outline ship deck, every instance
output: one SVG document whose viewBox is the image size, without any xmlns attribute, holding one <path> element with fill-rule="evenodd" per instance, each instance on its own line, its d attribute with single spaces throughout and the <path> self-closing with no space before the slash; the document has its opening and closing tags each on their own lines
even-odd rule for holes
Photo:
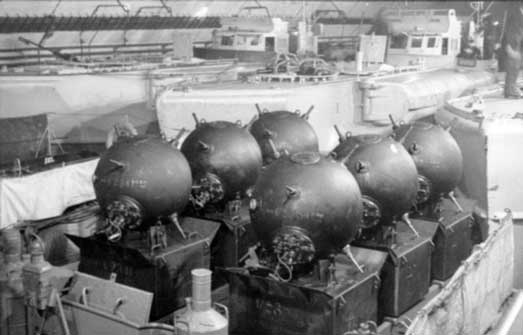
<svg viewBox="0 0 523 335">
<path fill-rule="evenodd" d="M 482 92 L 452 100 L 446 103 L 446 107 L 453 113 L 465 119 L 473 121 L 479 121 L 483 119 L 487 121 L 492 120 L 502 120 L 523 118 L 523 99 L 508 99 L 503 96 L 503 89 L 498 86 Z M 523 80 L 518 84 L 523 92 Z"/>
<path fill-rule="evenodd" d="M 309 80 L 305 81 L 295 80 L 274 80 L 270 81 L 238 80 L 232 80 L 222 81 L 218 83 L 214 82 L 200 83 L 191 86 L 191 89 L 204 91 L 206 95 L 211 91 L 236 90 L 242 91 L 249 90 L 269 89 L 274 88 L 283 89 L 300 87 L 330 84 L 337 84 L 341 82 L 353 82 L 359 79 L 355 76 L 349 75 L 340 75 L 336 78 L 323 80 L 319 78 L 315 81 Z M 182 90 L 182 88 L 174 90 Z M 197 92 L 191 90 L 192 93 Z"/>
<path fill-rule="evenodd" d="M 194 67 L 201 69 L 206 69 L 210 67 L 231 65 L 235 63 L 235 59 L 206 60 L 195 58 L 185 60 L 179 59 L 151 59 L 147 60 L 135 59 L 117 59 L 83 62 L 61 61 L 51 62 L 34 65 L 26 65 L 14 67 L 4 67 L 0 73 L 0 78 L 13 76 L 17 77 L 22 76 L 43 76 L 58 75 L 62 76 L 84 74 L 96 74 L 141 71 L 152 71 L 157 70 L 159 76 L 164 71 L 179 70 L 184 73 L 194 71 Z M 240 64 L 245 67 L 248 64 Z"/>
</svg>

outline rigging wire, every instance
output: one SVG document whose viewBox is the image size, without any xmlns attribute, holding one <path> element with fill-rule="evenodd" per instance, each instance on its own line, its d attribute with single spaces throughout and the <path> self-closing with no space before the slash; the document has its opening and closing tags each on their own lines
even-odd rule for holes
<svg viewBox="0 0 523 335">
<path fill-rule="evenodd" d="M 55 16 L 55 14 L 62 1 L 63 0 L 58 0 L 56 5 L 52 11 L 51 14 L 51 16 Z"/>
</svg>

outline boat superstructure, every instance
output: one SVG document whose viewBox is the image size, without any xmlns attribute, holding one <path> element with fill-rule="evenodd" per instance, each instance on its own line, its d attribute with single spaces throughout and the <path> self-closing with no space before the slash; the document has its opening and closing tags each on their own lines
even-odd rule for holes
<svg viewBox="0 0 523 335">
<path fill-rule="evenodd" d="M 192 113 L 209 120 L 219 118 L 248 124 L 257 112 L 255 105 L 268 110 L 298 110 L 305 111 L 314 106 L 314 111 L 310 114 L 311 123 L 320 137 L 320 149 L 330 151 L 336 144 L 339 137 L 332 125 L 357 133 L 390 133 L 390 116 L 399 121 L 407 122 L 433 114 L 450 97 L 457 97 L 478 87 L 492 85 L 498 79 L 491 70 L 469 69 L 445 69 L 399 73 L 381 76 L 361 77 L 340 75 L 334 76 L 302 76 L 295 73 L 290 75 L 284 73 L 253 76 L 251 81 L 232 81 L 215 84 L 192 85 L 189 89 L 182 90 L 176 89 L 166 90 L 158 96 L 156 108 L 160 130 L 168 139 L 176 137 L 180 129 L 191 129 L 195 126 Z"/>
<path fill-rule="evenodd" d="M 342 64 L 335 69 L 340 73 L 334 77 L 314 76 L 319 72 L 312 69 L 310 78 L 299 68 L 300 61 L 292 57 L 275 56 L 267 72 L 257 74 L 244 81 L 231 81 L 217 85 L 192 85 L 190 90 L 169 90 L 161 94 L 157 101 L 157 113 L 161 132 L 168 137 L 175 136 L 178 128 L 192 129 L 192 112 L 205 119 L 224 118 L 232 121 L 239 120 L 247 124 L 256 112 L 254 103 L 268 110 L 308 110 L 312 104 L 316 107 L 310 118 L 321 139 L 320 147 L 325 151 L 335 146 L 337 135 L 331 125 L 337 124 L 341 129 L 349 129 L 353 132 L 386 132 L 392 118 L 406 122 L 433 114 L 448 98 L 454 98 L 480 87 L 494 84 L 497 80 L 495 60 L 468 59 L 460 60 L 461 53 L 462 23 L 457 17 L 454 9 L 392 9 L 383 11 L 381 19 L 389 34 L 381 35 L 376 34 L 356 36 L 359 44 L 359 51 L 355 53 L 356 62 Z M 315 35 L 317 45 L 323 38 Z"/>
<path fill-rule="evenodd" d="M 0 113 L 6 118 L 17 116 L 19 110 L 25 111 L 25 116 L 41 114 L 48 114 L 49 122 L 56 137 L 66 143 L 96 143 L 105 142 L 107 132 L 116 121 L 127 115 L 131 121 L 142 132 L 155 122 L 155 117 L 151 111 L 158 88 L 179 85 L 195 82 L 215 81 L 224 77 L 236 78 L 235 64 L 230 60 L 213 61 L 189 60 L 180 60 L 166 63 L 149 63 L 133 61 L 125 62 L 41 65 L 27 66 L 17 69 L 9 69 L 0 74 Z M 28 94 L 35 99 L 24 99 Z"/>
<path fill-rule="evenodd" d="M 388 23 L 389 36 L 389 40 L 386 59 L 387 63 L 397 66 L 420 64 L 426 68 L 441 67 L 449 67 L 455 64 L 457 55 L 461 52 L 461 22 L 457 17 L 454 9 L 422 10 L 397 9 L 384 12 L 384 20 Z"/>
<path fill-rule="evenodd" d="M 289 53 L 289 31 L 288 22 L 284 21 L 280 18 L 272 17 L 266 7 L 244 7 L 248 14 L 229 18 L 222 20 L 222 28 L 213 30 L 211 42 L 206 44 L 202 47 L 194 47 L 194 56 L 205 59 L 236 58 L 241 61 L 266 63 L 280 53 Z M 254 9 L 267 11 L 265 16 L 254 16 L 249 13 Z"/>
</svg>

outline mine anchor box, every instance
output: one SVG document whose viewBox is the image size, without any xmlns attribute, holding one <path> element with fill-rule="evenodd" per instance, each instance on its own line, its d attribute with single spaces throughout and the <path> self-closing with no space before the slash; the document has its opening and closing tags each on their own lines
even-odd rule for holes
<svg viewBox="0 0 523 335">
<path fill-rule="evenodd" d="M 248 253 L 248 247 L 254 245 L 257 240 L 251 222 L 248 206 L 247 202 L 243 202 L 236 213 L 230 213 L 226 211 L 218 211 L 214 212 L 197 214 L 190 214 L 197 218 L 215 221 L 220 223 L 220 227 L 211 245 L 211 262 L 213 267 L 236 267 L 240 265 L 242 258 Z"/>
<path fill-rule="evenodd" d="M 437 228 L 437 223 L 426 220 L 411 219 L 411 223 L 419 234 L 418 237 L 403 224 L 398 224 L 396 244 L 388 245 L 381 244 L 373 241 L 356 241 L 352 243 L 358 246 L 387 252 L 388 256 L 381 272 L 381 279 L 382 283 L 379 294 L 379 312 L 378 323 L 382 322 L 385 316 L 398 317 L 424 298 L 430 286 L 431 262 L 431 256 L 433 248 L 432 238 Z"/>
<path fill-rule="evenodd" d="M 230 290 L 229 294 L 231 322 L 230 327 L 232 334 L 296 335 L 301 334 L 328 335 L 341 334 L 358 328 L 360 324 L 369 321 L 377 322 L 378 312 L 378 295 L 380 283 L 379 274 L 387 256 L 385 252 L 353 247 L 353 254 L 365 271 L 360 273 L 345 255 L 336 255 L 334 281 L 330 278 L 328 282 L 320 280 L 318 276 L 313 274 L 294 279 L 289 283 L 251 274 L 246 269 L 223 269 L 219 270 L 228 278 Z"/>
<path fill-rule="evenodd" d="M 181 226 L 186 234 L 185 240 L 174 226 L 169 226 L 166 231 L 167 239 L 167 247 L 156 249 L 152 252 L 145 238 L 137 236 L 124 242 L 115 243 L 98 239 L 94 237 L 82 237 L 67 235 L 80 249 L 80 258 L 79 271 L 105 279 L 110 278 L 112 274 L 116 274 L 116 282 L 146 291 L 154 293 L 150 318 L 151 322 L 162 317 L 185 305 L 185 298 L 191 295 L 191 270 L 195 268 L 210 268 L 210 245 L 219 227 L 218 223 L 206 220 L 185 217 L 180 220 Z"/>
<path fill-rule="evenodd" d="M 434 244 L 434 248 L 431 261 L 431 276 L 433 280 L 438 280 L 442 281 L 451 277 L 461 264 L 471 253 L 473 245 L 475 222 L 473 214 L 473 210 L 475 202 L 467 199 L 460 199 L 460 204 L 463 210 L 461 211 L 448 199 L 443 199 L 439 207 L 439 218 L 434 218 L 438 223 L 438 228 L 433 240 Z"/>
</svg>

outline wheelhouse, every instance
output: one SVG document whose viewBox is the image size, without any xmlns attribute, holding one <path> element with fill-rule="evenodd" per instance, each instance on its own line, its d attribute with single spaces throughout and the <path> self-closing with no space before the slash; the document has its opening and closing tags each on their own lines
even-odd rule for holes
<svg viewBox="0 0 523 335">
<path fill-rule="evenodd" d="M 389 38 L 387 52 L 387 63 L 397 66 L 423 64 L 428 67 L 449 65 L 453 65 L 456 57 L 460 51 L 461 29 L 461 23 L 456 17 L 455 11 L 452 8 L 447 10 L 397 10 L 391 11 L 385 14 L 385 19 L 388 25 L 389 33 Z"/>
</svg>

